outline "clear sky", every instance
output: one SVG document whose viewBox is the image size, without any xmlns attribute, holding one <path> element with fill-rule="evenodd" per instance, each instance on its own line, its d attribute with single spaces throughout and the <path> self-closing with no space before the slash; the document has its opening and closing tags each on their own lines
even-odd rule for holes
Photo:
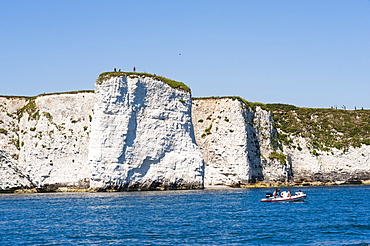
<svg viewBox="0 0 370 246">
<path fill-rule="evenodd" d="M 42 93 L 59 92 L 94 89 L 94 83 L 99 74 L 117 67 L 130 72 L 135 65 L 138 72 L 147 72 L 183 82 L 191 88 L 193 97 L 220 96 L 240 96 L 252 102 L 293 104 L 297 106 L 327 108 L 333 105 L 350 109 L 363 107 L 370 108 L 370 0 L 169 0 L 0 0 L 0 95 L 34 96 Z"/>
</svg>

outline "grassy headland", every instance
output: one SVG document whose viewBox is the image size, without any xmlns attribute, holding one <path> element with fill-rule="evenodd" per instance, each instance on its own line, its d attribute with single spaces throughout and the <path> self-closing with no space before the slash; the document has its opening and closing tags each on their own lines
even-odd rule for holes
<svg viewBox="0 0 370 246">
<path fill-rule="evenodd" d="M 274 122 L 274 126 L 278 131 L 278 141 L 285 146 L 301 149 L 303 146 L 297 146 L 293 144 L 293 137 L 302 137 L 308 140 L 308 147 L 313 154 L 319 155 L 318 151 L 323 151 L 330 152 L 333 147 L 340 150 L 347 151 L 349 147 L 359 147 L 363 144 L 370 145 L 370 110 L 348 110 L 336 109 L 314 108 L 303 108 L 285 104 L 266 104 L 249 102 L 242 98 L 237 96 L 226 96 L 224 97 L 217 97 L 195 98 L 193 99 L 217 99 L 228 98 L 240 101 L 248 108 L 255 110 L 256 106 L 260 106 L 262 109 L 270 111 Z"/>
<path fill-rule="evenodd" d="M 149 77 L 163 82 L 166 83 L 173 88 L 185 91 L 189 93 L 191 93 L 191 89 L 183 83 L 160 76 L 147 73 L 126 72 L 105 72 L 101 74 L 100 74 L 97 80 L 96 79 L 96 84 L 100 84 L 105 80 L 109 79 L 113 77 L 125 76 L 132 77 Z"/>
</svg>

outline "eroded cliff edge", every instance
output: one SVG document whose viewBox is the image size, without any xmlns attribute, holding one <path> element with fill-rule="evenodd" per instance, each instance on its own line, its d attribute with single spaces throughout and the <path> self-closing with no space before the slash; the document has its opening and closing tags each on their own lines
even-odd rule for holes
<svg viewBox="0 0 370 246">
<path fill-rule="evenodd" d="M 124 190 L 185 189 L 221 185 L 243 187 L 255 184 L 276 185 L 294 185 L 356 183 L 369 183 L 370 177 L 370 110 L 347 111 L 343 110 L 298 108 L 291 105 L 250 103 L 239 97 L 203 98 L 192 99 L 189 88 L 185 84 L 154 75 L 135 73 L 109 72 L 101 74 L 96 82 L 95 91 L 85 91 L 44 95 L 33 97 L 18 97 L 4 96 L 0 98 L 0 191 L 10 191 L 19 189 L 58 190 Z"/>
<path fill-rule="evenodd" d="M 93 112 L 94 93 L 90 91 L 45 95 L 34 97 L 0 97 L 0 190 L 29 189 L 35 188 L 42 189 L 52 189 L 56 187 L 83 188 L 89 188 L 89 169 L 87 165 L 87 160 L 90 128 Z"/>
<path fill-rule="evenodd" d="M 294 185 L 359 183 L 369 183 L 370 177 L 370 112 L 366 110 L 349 111 L 329 109 L 318 109 L 300 108 L 289 105 L 250 103 L 239 97 L 215 97 L 211 98 L 198 98 L 193 100 L 193 123 L 195 128 L 197 141 L 205 158 L 205 185 L 226 185 L 243 187 L 255 183 Z"/>
<path fill-rule="evenodd" d="M 95 189 L 131 190 L 136 189 L 177 189 L 202 188 L 204 172 L 201 153 L 195 141 L 193 126 L 191 120 L 191 106 L 192 98 L 189 90 L 180 84 L 172 81 L 168 84 L 164 78 L 142 74 L 102 74 L 95 87 L 95 96 L 94 113 L 89 151 L 89 164 L 91 171 L 91 179 L 90 188 Z"/>
<path fill-rule="evenodd" d="M 186 189 L 203 188 L 204 166 L 201 153 L 196 143 L 191 118 L 191 97 L 190 90 L 185 84 L 155 75 L 135 73 L 109 72 L 100 75 L 96 82 L 95 92 L 91 91 L 63 93 L 33 97 L 0 97 L 0 191 L 10 191 L 20 189 L 31 189 L 47 191 L 60 190 L 141 190 L 164 189 Z"/>
</svg>

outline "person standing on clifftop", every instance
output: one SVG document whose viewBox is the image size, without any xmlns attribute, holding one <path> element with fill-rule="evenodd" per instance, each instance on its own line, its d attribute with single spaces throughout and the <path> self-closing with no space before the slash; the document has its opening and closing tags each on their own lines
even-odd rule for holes
<svg viewBox="0 0 370 246">
<path fill-rule="evenodd" d="M 116 72 L 116 67 L 114 67 L 114 72 Z"/>
<path fill-rule="evenodd" d="M 136 67 L 133 67 L 133 72 L 136 72 Z"/>
</svg>

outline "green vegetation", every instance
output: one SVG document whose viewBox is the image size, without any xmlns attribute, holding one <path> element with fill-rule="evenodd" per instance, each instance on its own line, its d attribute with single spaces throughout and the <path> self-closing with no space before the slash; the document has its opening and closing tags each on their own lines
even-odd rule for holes
<svg viewBox="0 0 370 246">
<path fill-rule="evenodd" d="M 211 133 L 212 124 L 207 128 L 205 129 L 205 133 L 208 135 L 212 134 Z"/>
<path fill-rule="evenodd" d="M 172 87 L 173 88 L 185 91 L 189 93 L 191 93 L 191 91 L 189 87 L 184 84 L 184 83 L 172 80 L 161 76 L 145 73 L 124 72 L 123 72 L 105 72 L 101 74 L 100 74 L 97 80 L 96 79 L 96 84 L 100 85 L 101 83 L 102 85 L 103 81 L 107 80 L 113 77 L 125 76 L 132 77 L 149 77 L 166 83 Z"/>
<path fill-rule="evenodd" d="M 290 105 L 278 104 L 268 104 L 267 107 L 272 111 L 275 127 L 280 130 L 278 138 L 285 146 L 292 146 L 292 137 L 299 136 L 308 139 L 309 143 L 309 148 L 314 149 L 310 152 L 315 155 L 320 155 L 315 150 L 330 151 L 331 148 L 341 149 L 346 150 L 351 146 L 360 148 L 361 144 L 370 145 L 370 110 L 365 110 L 349 111 L 343 110 L 308 108 L 301 108 Z"/>
<path fill-rule="evenodd" d="M 4 129 L 0 128 L 0 134 L 2 134 L 7 135 L 8 131 Z"/>
<path fill-rule="evenodd" d="M 39 111 L 36 107 L 36 102 L 35 104 L 36 97 L 31 97 L 33 98 L 29 98 L 27 104 L 23 107 L 17 111 L 18 119 L 19 120 L 21 119 L 25 112 L 28 113 L 29 117 L 28 120 L 32 119 L 37 120 L 39 119 L 40 115 L 39 116 Z"/>
<path fill-rule="evenodd" d="M 48 112 L 43 112 L 43 114 L 51 123 L 53 119 L 53 118 L 51 114 Z"/>
<path fill-rule="evenodd" d="M 194 97 L 193 99 L 197 100 L 198 99 L 230 99 L 234 101 L 237 100 L 241 102 L 245 105 L 246 108 L 250 108 L 254 110 L 255 110 L 257 106 L 260 106 L 262 109 L 269 110 L 266 104 L 260 103 L 256 103 L 247 101 L 244 99 L 238 96 L 223 96 L 219 97 L 204 97 L 200 98 Z"/>
<path fill-rule="evenodd" d="M 94 90 L 80 90 L 78 91 L 62 92 L 46 93 L 38 95 L 39 96 L 57 95 L 67 94 L 71 94 L 86 93 L 94 93 Z"/>
<path fill-rule="evenodd" d="M 198 122 L 202 123 L 204 120 L 203 119 L 199 119 Z"/>
<path fill-rule="evenodd" d="M 195 99 L 228 99 L 237 100 L 243 103 L 245 108 L 253 110 L 258 106 L 263 109 L 271 112 L 274 122 L 274 126 L 278 131 L 278 135 L 271 138 L 271 142 L 274 148 L 282 150 L 283 145 L 289 147 L 295 147 L 301 151 L 302 146 L 294 146 L 293 141 L 293 137 L 302 137 L 308 140 L 308 147 L 313 155 L 319 155 L 319 153 L 313 150 L 331 151 L 331 148 L 341 149 L 345 151 L 350 147 L 360 147 L 361 144 L 370 145 L 370 110 L 342 110 L 315 108 L 302 108 L 291 105 L 283 104 L 266 104 L 249 102 L 238 96 L 230 96 L 226 97 L 218 97 L 194 98 Z"/>
<path fill-rule="evenodd" d="M 46 93 L 40 94 L 37 96 L 30 97 L 26 96 L 20 96 L 4 95 L 0 95 L 0 97 L 9 98 L 20 98 L 31 99 L 35 99 L 40 96 L 57 95 L 66 94 L 70 94 L 87 93 L 94 93 L 94 90 L 80 90 L 78 91 L 62 92 Z"/>
<path fill-rule="evenodd" d="M 13 138 L 10 140 L 10 144 L 13 144 L 19 151 L 20 149 L 21 145 L 20 141 L 19 136 L 20 135 L 16 134 L 17 138 Z"/>
<path fill-rule="evenodd" d="M 278 160 L 280 163 L 285 164 L 286 164 L 286 155 L 285 155 L 281 153 L 279 153 L 275 151 L 274 151 L 270 153 L 269 158 L 271 160 Z"/>
<path fill-rule="evenodd" d="M 310 151 L 310 153 L 316 156 L 317 156 L 321 155 L 314 149 L 313 151 Z"/>
</svg>

